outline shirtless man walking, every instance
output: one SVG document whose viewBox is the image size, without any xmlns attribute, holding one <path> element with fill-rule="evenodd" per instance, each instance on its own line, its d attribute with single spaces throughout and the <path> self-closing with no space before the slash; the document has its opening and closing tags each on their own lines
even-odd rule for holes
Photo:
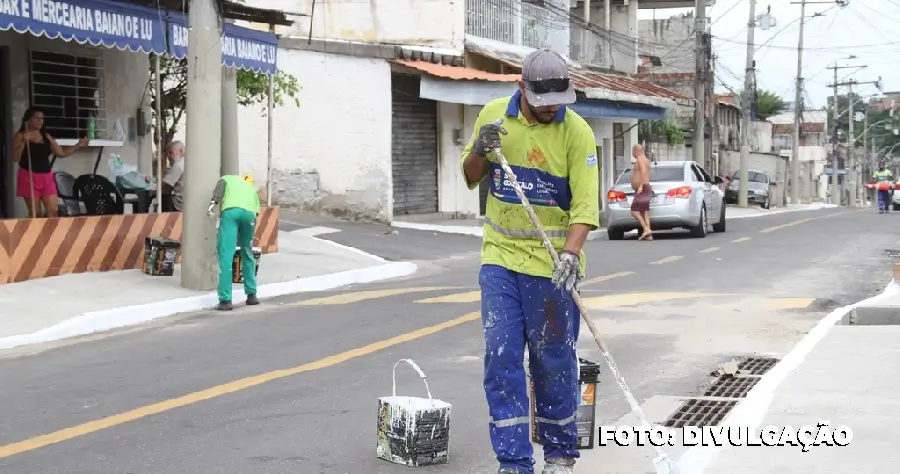
<svg viewBox="0 0 900 474">
<path fill-rule="evenodd" d="M 642 233 L 638 240 L 652 240 L 649 216 L 650 204 L 653 194 L 652 190 L 649 183 L 649 159 L 645 156 L 643 148 L 640 144 L 635 144 L 632 149 L 632 154 L 636 161 L 632 173 L 631 180 L 631 184 L 635 192 L 631 207 L 631 214 L 638 222 L 642 229 Z"/>
</svg>

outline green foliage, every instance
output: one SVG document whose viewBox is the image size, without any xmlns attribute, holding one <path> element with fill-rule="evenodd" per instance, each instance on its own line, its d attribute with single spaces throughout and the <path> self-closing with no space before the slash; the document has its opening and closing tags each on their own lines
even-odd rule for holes
<svg viewBox="0 0 900 474">
<path fill-rule="evenodd" d="M 855 93 L 853 94 L 838 95 L 839 116 L 837 122 L 841 143 L 845 143 L 849 134 L 849 115 L 848 111 L 849 105 L 853 102 L 853 113 L 861 112 L 867 116 L 869 125 L 875 124 L 868 131 L 867 136 L 870 148 L 873 143 L 876 151 L 886 146 L 890 147 L 900 142 L 900 136 L 893 134 L 893 128 L 900 128 L 900 111 L 895 111 L 894 118 L 890 116 L 890 110 L 880 110 L 871 106 L 871 101 Z M 834 128 L 834 119 L 833 98 L 828 97 L 828 134 L 832 135 Z M 854 122 L 854 130 L 857 145 L 862 146 L 862 133 L 865 128 L 864 122 Z"/>
<path fill-rule="evenodd" d="M 784 100 L 776 94 L 770 91 L 762 89 L 758 89 L 757 92 L 757 120 L 764 120 L 785 110 L 786 106 Z"/>
<path fill-rule="evenodd" d="M 684 143 L 684 138 L 683 131 L 677 119 L 672 115 L 667 113 L 666 118 L 659 120 L 640 120 L 638 126 L 639 142 L 661 143 L 665 143 L 670 146 L 674 146 Z"/>
<path fill-rule="evenodd" d="M 184 116 L 187 96 L 187 60 L 160 55 L 160 66 L 162 89 L 162 117 L 156 117 L 156 96 L 155 77 L 153 68 L 154 58 L 151 54 L 149 65 L 151 74 L 150 89 L 154 120 L 161 120 L 163 133 L 162 143 L 168 143 L 174 136 L 178 125 Z M 268 77 L 264 74 L 238 69 L 237 74 L 238 104 L 244 106 L 262 104 L 264 111 L 268 100 Z M 292 100 L 295 105 L 299 107 L 299 101 L 296 96 L 301 88 L 296 78 L 279 70 L 274 79 L 274 106 L 283 106 L 286 99 Z M 156 131 L 154 126 L 154 138 L 159 139 L 155 136 Z"/>
</svg>

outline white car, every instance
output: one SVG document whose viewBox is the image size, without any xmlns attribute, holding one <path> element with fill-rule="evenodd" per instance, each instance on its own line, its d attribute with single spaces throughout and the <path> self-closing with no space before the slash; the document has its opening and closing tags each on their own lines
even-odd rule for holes
<svg viewBox="0 0 900 474">
<path fill-rule="evenodd" d="M 652 230 L 667 230 L 679 228 L 688 229 L 694 237 L 704 237 L 710 232 L 724 232 L 726 227 L 725 210 L 725 195 L 718 185 L 724 181 L 719 177 L 711 178 L 702 167 L 692 161 L 665 161 L 650 164 L 650 185 L 654 193 L 650 208 L 650 222 Z M 630 208 L 634 193 L 630 182 L 632 171 L 630 167 L 620 175 L 612 189 L 607 194 L 607 205 L 604 211 L 609 240 L 622 240 L 625 233 L 639 228 L 638 223 L 630 213 Z"/>
<path fill-rule="evenodd" d="M 892 210 L 895 211 L 900 211 L 900 190 L 894 190 L 892 193 Z M 877 202 L 876 200 L 876 204 L 877 206 Z M 877 200 L 877 195 L 876 198 Z"/>
</svg>

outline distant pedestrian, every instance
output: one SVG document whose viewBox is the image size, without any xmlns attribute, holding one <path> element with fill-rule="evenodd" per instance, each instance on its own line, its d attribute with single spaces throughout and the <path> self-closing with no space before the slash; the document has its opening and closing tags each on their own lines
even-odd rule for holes
<svg viewBox="0 0 900 474">
<path fill-rule="evenodd" d="M 251 305 L 259 304 L 256 294 L 255 262 L 252 249 L 256 222 L 260 209 L 260 201 L 251 176 L 247 175 L 241 177 L 233 175 L 221 176 L 216 186 L 208 210 L 208 217 L 215 218 L 214 207 L 219 205 L 220 215 L 217 240 L 217 250 L 219 267 L 218 296 L 219 302 L 217 309 L 223 311 L 232 310 L 232 264 L 236 247 L 240 246 L 241 258 L 241 270 L 243 275 L 246 304 Z"/>
<path fill-rule="evenodd" d="M 643 233 L 639 236 L 638 240 L 652 240 L 649 214 L 650 210 L 650 206 L 653 194 L 649 179 L 649 167 L 650 163 L 644 152 L 643 147 L 639 144 L 633 145 L 632 154 L 636 161 L 632 170 L 631 183 L 632 187 L 635 191 L 631 207 L 631 214 L 638 221 Z"/>
<path fill-rule="evenodd" d="M 877 194 L 879 213 L 885 213 L 889 212 L 889 207 L 892 201 L 891 197 L 892 191 L 891 192 L 893 177 L 891 171 L 885 169 L 885 164 L 882 160 L 879 164 L 879 169 L 873 175 Z M 886 188 L 884 190 L 880 189 L 882 185 Z"/>
</svg>

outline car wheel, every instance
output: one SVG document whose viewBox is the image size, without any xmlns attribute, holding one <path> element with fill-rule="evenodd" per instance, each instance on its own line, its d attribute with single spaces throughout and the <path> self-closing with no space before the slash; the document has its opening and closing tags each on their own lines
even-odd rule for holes
<svg viewBox="0 0 900 474">
<path fill-rule="evenodd" d="M 763 209 L 769 209 L 770 207 L 770 198 L 767 196 L 762 206 Z"/>
<path fill-rule="evenodd" d="M 697 237 L 702 238 L 706 237 L 708 229 L 708 221 L 706 208 L 704 204 L 701 208 L 701 213 L 700 218 L 698 224 L 690 229 L 690 233 L 693 237 Z"/>
<path fill-rule="evenodd" d="M 892 206 L 893 210 L 896 211 L 900 211 L 900 204 L 894 203 Z"/>
<path fill-rule="evenodd" d="M 719 222 L 713 225 L 713 231 L 719 233 L 724 233 L 726 230 L 726 213 L 725 204 L 723 201 L 720 214 L 720 218 Z"/>
<path fill-rule="evenodd" d="M 612 228 L 608 229 L 607 228 L 608 239 L 611 240 L 623 240 L 625 232 L 621 229 L 617 229 Z"/>
</svg>

